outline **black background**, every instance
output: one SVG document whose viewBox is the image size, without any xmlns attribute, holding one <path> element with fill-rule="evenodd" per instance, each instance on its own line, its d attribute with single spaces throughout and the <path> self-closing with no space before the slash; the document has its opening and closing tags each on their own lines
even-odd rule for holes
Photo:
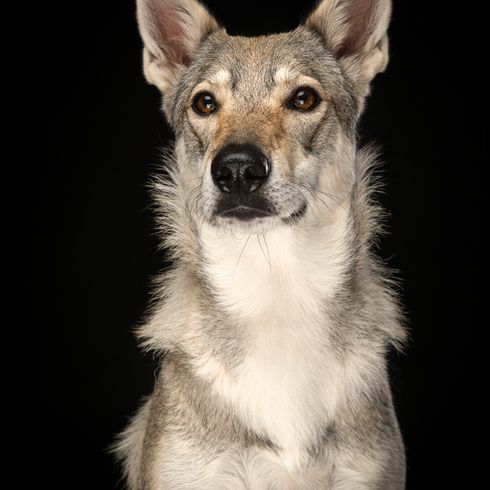
<svg viewBox="0 0 490 490">
<path fill-rule="evenodd" d="M 39 80 L 23 93 L 30 107 L 23 113 L 25 144 L 32 132 L 47 131 L 48 154 L 25 159 L 23 166 L 34 182 L 32 265 L 27 281 L 33 294 L 33 320 L 29 322 L 25 311 L 18 311 L 16 325 L 24 335 L 23 322 L 28 323 L 39 339 L 38 356 L 21 360 L 24 375 L 19 385 L 29 402 L 23 406 L 36 430 L 23 435 L 7 426 L 5 444 L 20 462 L 19 483 L 32 474 L 50 489 L 104 489 L 120 487 L 119 470 L 105 450 L 137 406 L 141 396 L 151 391 L 156 362 L 138 351 L 132 330 L 142 318 L 149 298 L 151 278 L 163 267 L 165 256 L 158 251 L 146 182 L 158 166 L 159 148 L 167 143 L 170 133 L 159 110 L 159 94 L 144 82 L 141 67 L 141 48 L 132 1 L 107 1 L 48 4 L 39 14 L 38 31 L 28 48 L 17 45 L 16 66 L 27 63 L 26 55 L 38 51 L 40 62 L 28 80 Z M 405 354 L 392 356 L 392 377 L 397 410 L 408 452 L 408 489 L 473 488 L 469 478 L 482 463 L 477 415 L 476 348 L 487 326 L 476 313 L 483 297 L 486 262 L 483 258 L 487 176 L 483 153 L 486 142 L 481 14 L 471 2 L 451 8 L 451 2 L 418 2 L 397 0 L 391 27 L 391 61 L 388 71 L 376 78 L 360 128 L 361 141 L 375 140 L 382 144 L 386 193 L 382 199 L 390 213 L 389 234 L 381 241 L 380 254 L 399 272 L 404 284 L 404 301 L 412 329 L 412 339 Z M 311 8 L 313 1 L 290 3 L 276 1 L 206 2 L 232 34 L 262 34 L 292 29 Z M 39 396 L 31 396 L 33 378 L 39 386 Z M 41 111 L 34 100 L 45 103 Z"/>
</svg>

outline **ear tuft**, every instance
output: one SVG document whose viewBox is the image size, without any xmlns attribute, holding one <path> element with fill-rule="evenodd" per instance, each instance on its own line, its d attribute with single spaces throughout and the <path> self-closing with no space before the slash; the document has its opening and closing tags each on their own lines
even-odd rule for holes
<svg viewBox="0 0 490 490">
<path fill-rule="evenodd" d="M 144 70 L 147 80 L 158 87 L 162 91 L 166 91 L 171 83 L 175 83 L 180 75 L 190 63 L 196 50 L 202 41 L 210 34 L 219 28 L 218 23 L 200 3 L 195 0 L 137 0 L 137 15 L 140 32 L 144 42 Z"/>
</svg>

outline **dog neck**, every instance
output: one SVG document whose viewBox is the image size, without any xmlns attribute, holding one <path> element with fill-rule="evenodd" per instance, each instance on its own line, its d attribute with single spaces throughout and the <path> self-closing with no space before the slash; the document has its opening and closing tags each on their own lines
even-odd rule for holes
<svg viewBox="0 0 490 490">
<path fill-rule="evenodd" d="M 230 376 L 211 356 L 203 356 L 195 372 L 209 381 L 217 392 L 235 408 L 246 425 L 269 439 L 282 448 L 284 464 L 291 470 L 300 466 L 306 454 L 304 448 L 309 446 L 322 426 L 335 418 L 345 393 L 347 376 L 355 376 L 356 368 L 349 365 L 349 361 L 337 356 L 339 328 L 329 315 L 338 307 L 337 298 L 349 282 L 352 262 L 350 204 L 347 200 L 330 209 L 327 217 L 310 210 L 303 223 L 292 226 L 282 226 L 263 233 L 238 235 L 204 225 L 201 234 L 202 271 L 216 302 L 216 307 L 244 339 L 245 355 Z M 315 392 L 317 397 L 306 401 Z"/>
<path fill-rule="evenodd" d="M 284 225 L 261 233 L 239 233 L 216 228 L 205 224 L 201 230 L 202 271 L 219 306 L 232 318 L 258 328 L 277 323 L 285 328 L 289 325 L 304 324 L 307 320 L 321 317 L 325 303 L 333 299 L 346 281 L 349 273 L 352 254 L 350 242 L 351 230 L 349 201 L 335 204 L 335 209 L 330 208 L 328 219 L 315 216 L 315 210 L 310 211 L 312 215 L 305 216 L 304 221 L 293 226 Z"/>
</svg>

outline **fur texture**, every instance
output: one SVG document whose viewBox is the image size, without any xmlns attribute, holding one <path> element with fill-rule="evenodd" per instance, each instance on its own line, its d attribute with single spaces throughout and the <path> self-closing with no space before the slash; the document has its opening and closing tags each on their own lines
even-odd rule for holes
<svg viewBox="0 0 490 490">
<path fill-rule="evenodd" d="M 391 275 L 371 251 L 381 228 L 382 213 L 373 199 L 375 152 L 356 148 L 355 128 L 372 77 L 386 66 L 390 3 L 383 0 L 324 0 L 297 31 L 258 38 L 229 37 L 207 11 L 193 0 L 140 0 L 138 6 L 140 27 L 145 44 L 145 72 L 149 81 L 162 89 L 164 113 L 176 132 L 176 147 L 164 158 L 168 176 L 156 179 L 153 187 L 162 241 L 174 264 L 159 280 L 149 318 L 138 333 L 144 347 L 162 354 L 160 372 L 153 392 L 115 445 L 131 490 L 180 489 L 403 489 L 405 477 L 404 450 L 391 399 L 385 359 L 390 346 L 400 347 L 405 339 Z M 217 211 L 222 196 L 211 178 L 211 165 L 219 150 L 230 143 L 253 141 L 270 160 L 272 171 L 259 193 L 271 210 L 270 216 L 246 220 L 222 217 Z M 299 88 L 308 86 L 318 94 L 318 106 L 308 112 L 291 111 L 285 103 Z M 192 109 L 192 100 L 205 90 L 218 100 L 216 113 L 204 117 Z"/>
</svg>

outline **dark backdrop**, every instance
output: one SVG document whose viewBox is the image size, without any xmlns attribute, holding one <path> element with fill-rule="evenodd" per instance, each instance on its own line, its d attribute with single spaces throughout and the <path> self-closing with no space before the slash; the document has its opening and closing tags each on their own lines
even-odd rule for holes
<svg viewBox="0 0 490 490">
<path fill-rule="evenodd" d="M 144 396 L 152 389 L 156 362 L 138 350 L 132 330 L 142 318 L 149 297 L 151 278 L 163 267 L 165 256 L 158 252 L 146 183 L 159 162 L 159 150 L 171 136 L 160 112 L 158 91 L 144 82 L 141 67 L 141 42 L 137 33 L 132 0 L 46 4 L 38 20 L 39 33 L 27 50 L 18 45 L 18 65 L 25 63 L 25 54 L 37 51 L 41 58 L 34 77 L 45 86 L 41 94 L 37 82 L 23 95 L 30 102 L 26 132 L 47 130 L 48 157 L 28 158 L 24 164 L 35 184 L 33 262 L 29 277 L 34 301 L 34 320 L 29 324 L 39 336 L 38 356 L 21 361 L 27 373 L 20 384 L 28 397 L 27 411 L 37 429 L 34 443 L 5 426 L 7 447 L 21 460 L 20 481 L 30 474 L 51 489 L 115 489 L 120 473 L 105 450 Z M 468 477 L 481 463 L 476 422 L 477 395 L 475 350 L 487 325 L 477 316 L 477 306 L 483 299 L 486 260 L 482 260 L 487 180 L 485 149 L 482 30 L 478 20 L 482 15 L 470 2 L 450 8 L 451 2 L 413 2 L 397 0 L 391 29 L 391 62 L 387 72 L 377 77 L 359 132 L 363 141 L 375 140 L 382 144 L 386 193 L 382 200 L 390 212 L 389 233 L 381 241 L 380 254 L 399 272 L 404 284 L 404 300 L 412 328 L 412 338 L 405 355 L 392 355 L 392 375 L 396 406 L 408 450 L 409 489 L 473 488 Z M 292 29 L 312 6 L 311 0 L 288 4 L 281 0 L 230 2 L 212 0 L 206 3 L 233 33 L 255 34 Z M 39 386 L 39 396 L 31 397 L 32 373 Z M 17 328 L 28 322 L 26 312 L 20 311 Z M 47 104 L 42 113 L 32 101 L 41 99 Z M 465 485 L 455 484 L 464 477 Z"/>
</svg>

